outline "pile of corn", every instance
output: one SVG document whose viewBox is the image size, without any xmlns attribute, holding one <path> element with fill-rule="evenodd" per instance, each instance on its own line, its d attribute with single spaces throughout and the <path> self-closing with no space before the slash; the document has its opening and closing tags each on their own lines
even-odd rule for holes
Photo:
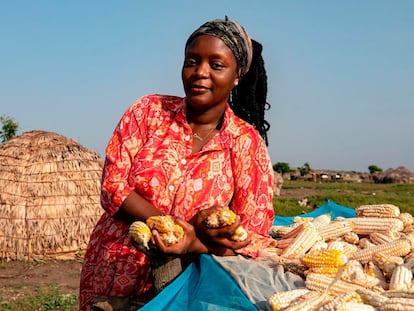
<svg viewBox="0 0 414 311">
<path fill-rule="evenodd" d="M 304 268 L 305 288 L 276 293 L 269 297 L 267 303 L 269 311 L 316 310 L 324 311 L 333 310 L 370 310 L 385 311 L 414 310 L 414 283 L 413 279 L 414 259 L 414 227 L 412 214 L 402 213 L 397 206 L 390 204 L 379 204 L 377 205 L 364 205 L 356 208 L 356 218 L 337 218 L 332 221 L 329 215 L 322 215 L 315 218 L 295 218 L 292 227 L 273 226 L 270 233 L 278 242 L 278 246 L 272 258 L 283 264 L 293 263 Z"/>
<path fill-rule="evenodd" d="M 152 216 L 147 219 L 146 222 L 140 221 L 136 221 L 131 224 L 129 228 L 129 234 L 138 246 L 149 250 L 149 243 L 152 237 L 152 230 L 157 230 L 161 239 L 167 246 L 175 244 L 183 238 L 184 234 L 183 228 L 178 224 L 177 224 L 171 216 L 166 215 L 164 216 Z M 210 214 L 205 223 L 208 228 L 218 228 L 234 224 L 237 220 L 237 216 L 231 209 L 226 208 L 217 211 Z M 247 239 L 248 235 L 246 229 L 242 226 L 238 226 L 233 234 L 230 238 L 235 241 L 243 241 Z"/>
</svg>

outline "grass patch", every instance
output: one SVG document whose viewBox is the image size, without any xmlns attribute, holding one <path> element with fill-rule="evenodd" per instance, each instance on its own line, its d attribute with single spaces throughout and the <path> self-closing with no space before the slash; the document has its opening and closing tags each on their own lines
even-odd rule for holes
<svg viewBox="0 0 414 311">
<path fill-rule="evenodd" d="M 4 298 L 0 303 L 0 310 L 4 310 L 37 311 L 47 311 L 51 310 L 72 311 L 78 310 L 78 296 L 73 294 L 68 295 L 62 293 L 62 291 L 57 288 L 55 284 L 49 284 L 48 288 L 41 288 L 37 289 L 34 295 L 22 297 L 16 300 L 12 301 L 4 301 Z"/>
<path fill-rule="evenodd" d="M 318 183 L 306 181 L 293 181 L 285 180 L 282 188 L 290 191 L 295 190 L 299 193 L 308 190 L 313 194 L 306 197 L 310 206 L 321 206 L 325 201 L 330 200 L 338 204 L 354 208 L 366 204 L 381 204 L 385 203 L 397 205 L 402 212 L 408 212 L 414 215 L 414 184 L 377 184 L 369 182 L 358 183 L 340 182 L 336 182 Z M 274 202 L 274 206 L 276 214 L 282 216 L 287 216 L 298 215 L 305 210 L 298 205 L 298 200 L 303 197 L 275 197 Z"/>
</svg>

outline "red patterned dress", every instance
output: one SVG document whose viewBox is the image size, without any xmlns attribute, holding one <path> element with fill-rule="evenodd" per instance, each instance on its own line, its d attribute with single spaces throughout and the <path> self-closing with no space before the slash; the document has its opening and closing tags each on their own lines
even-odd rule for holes
<svg viewBox="0 0 414 311">
<path fill-rule="evenodd" d="M 227 104 L 222 127 L 218 133 L 197 153 L 192 153 L 192 131 L 186 119 L 186 107 L 184 98 L 160 95 L 149 95 L 141 98 L 128 108 L 115 129 L 106 149 L 106 157 L 102 180 L 101 204 L 106 211 L 97 224 L 91 236 L 84 260 L 81 277 L 80 292 L 80 310 L 88 310 L 94 296 L 117 296 L 142 295 L 151 288 L 150 265 L 146 256 L 134 248 L 130 241 L 127 224 L 113 217 L 131 191 L 136 191 L 164 213 L 182 217 L 188 220 L 200 210 L 213 206 L 230 206 L 241 218 L 241 222 L 246 228 L 254 233 L 252 243 L 238 252 L 256 258 L 259 249 L 273 243 L 268 233 L 274 217 L 272 200 L 273 196 L 273 168 L 264 142 L 254 127 L 235 116 L 231 108 Z"/>
</svg>

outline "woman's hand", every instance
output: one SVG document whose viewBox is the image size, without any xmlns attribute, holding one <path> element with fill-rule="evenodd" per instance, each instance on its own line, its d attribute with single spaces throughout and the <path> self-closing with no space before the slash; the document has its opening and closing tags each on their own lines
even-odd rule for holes
<svg viewBox="0 0 414 311">
<path fill-rule="evenodd" d="M 215 249 L 214 253 L 227 253 L 224 249 L 236 250 L 245 247 L 251 242 L 250 235 L 246 240 L 242 241 L 235 241 L 231 239 L 231 237 L 240 224 L 240 219 L 238 216 L 235 223 L 231 225 L 224 226 L 219 228 L 209 228 L 206 224 L 208 216 L 212 213 L 222 209 L 221 207 L 213 207 L 206 209 L 199 212 L 189 221 L 193 225 L 198 238 L 205 244 L 209 245 L 211 248 Z"/>
<path fill-rule="evenodd" d="M 183 228 L 184 232 L 184 236 L 178 242 L 168 246 L 162 240 L 156 230 L 153 230 L 152 235 L 152 241 L 160 252 L 170 254 L 175 254 L 198 253 L 207 253 L 207 247 L 201 243 L 201 242 L 197 237 L 193 226 L 189 223 L 181 219 L 175 219 L 175 222 Z"/>
</svg>

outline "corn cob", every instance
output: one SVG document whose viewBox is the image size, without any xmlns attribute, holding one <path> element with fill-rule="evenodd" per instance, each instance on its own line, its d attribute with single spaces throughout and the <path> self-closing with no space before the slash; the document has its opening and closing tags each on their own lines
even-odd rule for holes
<svg viewBox="0 0 414 311">
<path fill-rule="evenodd" d="M 368 217 L 355 217 L 357 218 L 352 218 L 348 219 L 353 223 L 353 229 L 352 231 L 360 235 L 368 235 L 374 232 L 401 232 L 404 228 L 403 222 L 397 218 L 390 218 Z"/>
<path fill-rule="evenodd" d="M 291 230 L 284 235 L 283 234 L 282 239 L 295 238 L 301 232 L 302 232 L 307 224 L 303 223 L 301 223 L 296 225 L 291 229 Z"/>
<path fill-rule="evenodd" d="M 321 227 L 321 226 L 329 224 L 331 221 L 331 215 L 329 214 L 323 214 L 316 217 L 312 220 L 312 224 L 313 224 L 315 228 Z"/>
<path fill-rule="evenodd" d="M 377 309 L 370 305 L 362 303 L 348 302 L 347 302 L 339 305 L 335 310 L 338 311 L 377 311 L 375 310 Z"/>
<path fill-rule="evenodd" d="M 383 272 L 379 267 L 378 265 L 371 261 L 364 266 L 364 273 L 369 276 L 377 279 L 378 280 L 378 284 L 384 289 L 388 289 L 388 285 L 387 281 Z"/>
<path fill-rule="evenodd" d="M 378 308 L 379 307 L 389 298 L 372 290 L 363 288 L 361 288 L 356 290 L 356 291 L 360 296 L 361 297 L 363 302 Z"/>
<path fill-rule="evenodd" d="M 362 300 L 360 296 L 355 291 L 351 291 L 346 293 L 336 295 L 331 299 L 319 307 L 318 311 L 336 311 L 338 307 L 339 306 L 344 303 L 355 302 L 353 303 L 358 303 L 362 302 Z"/>
<path fill-rule="evenodd" d="M 318 227 L 317 230 L 318 232 L 325 241 L 337 238 L 343 235 L 348 232 L 350 232 L 353 230 L 352 223 L 346 220 L 344 221 L 337 221 L 331 222 L 328 224 Z"/>
<path fill-rule="evenodd" d="M 403 298 L 414 299 L 414 291 L 385 291 L 382 295 L 388 298 Z"/>
<path fill-rule="evenodd" d="M 342 273 L 340 276 L 341 280 L 355 284 L 367 288 L 382 288 L 382 284 L 381 280 L 374 276 L 366 274 L 362 265 L 359 261 L 354 260 L 350 260 L 343 268 Z"/>
<path fill-rule="evenodd" d="M 410 226 L 414 223 L 414 219 L 412 215 L 410 213 L 406 212 L 402 213 L 397 217 L 403 222 L 404 225 L 404 228 L 406 228 Z"/>
<path fill-rule="evenodd" d="M 378 245 L 365 249 L 359 250 L 352 255 L 350 259 L 355 259 L 365 263 L 372 260 L 374 254 L 380 252 L 384 254 L 398 256 L 404 256 L 408 254 L 411 250 L 411 243 L 406 239 L 400 239 L 395 241 Z"/>
<path fill-rule="evenodd" d="M 379 253 L 374 254 L 372 258 L 373 262 L 376 263 L 386 277 L 389 278 L 391 277 L 395 269 L 398 265 L 400 265 L 404 264 L 404 259 L 401 257 L 388 255 L 381 252 L 377 252 Z"/>
<path fill-rule="evenodd" d="M 394 270 L 391 277 L 389 286 L 389 290 L 403 290 L 408 291 L 411 287 L 411 283 L 413 278 L 413 274 L 411 270 L 410 270 L 408 266 L 403 264 L 404 265 L 398 265 Z"/>
<path fill-rule="evenodd" d="M 142 246 L 147 249 L 149 248 L 148 243 L 150 241 L 151 237 L 151 231 L 147 224 L 141 221 L 135 221 L 130 225 L 129 230 L 129 234 L 132 238 L 138 245 Z"/>
<path fill-rule="evenodd" d="M 237 215 L 231 210 L 227 208 L 225 208 L 212 213 L 207 217 L 206 222 L 207 227 L 212 228 L 217 228 L 225 226 L 230 225 L 236 222 Z"/>
<path fill-rule="evenodd" d="M 381 306 L 379 310 L 382 311 L 410 311 L 414 310 L 414 299 L 404 298 L 390 298 L 384 302 Z"/>
<path fill-rule="evenodd" d="M 248 233 L 246 229 L 242 226 L 238 226 L 233 234 L 230 238 L 235 241 L 243 241 L 247 239 L 248 235 Z"/>
<path fill-rule="evenodd" d="M 276 238 L 281 238 L 289 232 L 293 230 L 295 228 L 291 226 L 272 226 L 270 229 L 269 234 L 271 237 Z"/>
<path fill-rule="evenodd" d="M 327 250 L 322 250 L 308 253 L 304 255 L 300 258 L 301 263 L 310 268 L 319 267 L 330 267 L 337 268 L 343 266 L 347 262 L 347 258 L 341 250 L 331 249 Z"/>
<path fill-rule="evenodd" d="M 313 252 L 327 249 L 328 248 L 328 244 L 324 241 L 319 241 L 315 243 L 309 251 L 309 252 Z"/>
<path fill-rule="evenodd" d="M 322 292 L 327 291 L 330 295 L 334 295 L 346 293 L 350 291 L 355 291 L 356 289 L 363 288 L 362 286 L 358 285 L 338 279 L 338 280 L 332 277 L 327 276 L 322 274 L 314 273 L 309 273 L 306 278 L 305 282 L 305 286 L 310 290 L 318 291 Z"/>
<path fill-rule="evenodd" d="M 369 238 L 373 244 L 377 245 L 379 244 L 388 243 L 400 238 L 400 234 L 380 232 L 374 232 L 369 235 Z"/>
<path fill-rule="evenodd" d="M 373 247 L 375 246 L 374 242 L 373 244 L 369 238 L 361 238 L 358 245 L 360 249 L 364 249 Z"/>
<path fill-rule="evenodd" d="M 289 257 L 294 257 L 305 254 L 315 243 L 321 240 L 320 236 L 317 232 L 312 225 L 308 225 L 299 234 L 295 239 L 293 243 L 283 250 L 282 256 Z"/>
<path fill-rule="evenodd" d="M 152 216 L 147 219 L 146 223 L 151 230 L 157 230 L 162 241 L 168 246 L 176 243 L 184 237 L 184 231 L 182 227 L 174 222 L 174 219 L 168 215 L 163 216 Z"/>
<path fill-rule="evenodd" d="M 359 242 L 359 237 L 356 233 L 351 231 L 344 234 L 343 237 L 344 241 L 345 241 L 351 244 L 358 244 Z"/>
<path fill-rule="evenodd" d="M 318 306 L 322 304 L 329 299 L 328 295 L 321 292 L 315 291 L 311 291 L 299 297 L 294 301 L 287 306 L 283 311 L 308 311 L 316 309 Z"/>
<path fill-rule="evenodd" d="M 237 215 L 233 211 L 228 208 L 226 208 L 214 212 L 209 215 L 206 220 L 206 226 L 210 228 L 217 228 L 226 226 L 231 225 L 235 223 L 237 219 Z M 241 226 L 238 226 L 233 234 L 230 238 L 235 241 L 243 241 L 249 236 L 245 228 Z"/>
<path fill-rule="evenodd" d="M 391 204 L 376 204 L 372 205 L 362 205 L 358 207 L 355 209 L 356 213 L 356 217 L 369 217 L 390 218 L 397 217 L 400 215 L 400 211 L 399 207 L 396 206 Z"/>
<path fill-rule="evenodd" d="M 290 291 L 277 292 L 271 295 L 267 300 L 267 309 L 270 311 L 279 311 L 283 310 L 293 301 L 303 295 L 309 292 L 309 290 L 305 288 L 297 288 L 299 289 L 288 290 Z"/>
</svg>

